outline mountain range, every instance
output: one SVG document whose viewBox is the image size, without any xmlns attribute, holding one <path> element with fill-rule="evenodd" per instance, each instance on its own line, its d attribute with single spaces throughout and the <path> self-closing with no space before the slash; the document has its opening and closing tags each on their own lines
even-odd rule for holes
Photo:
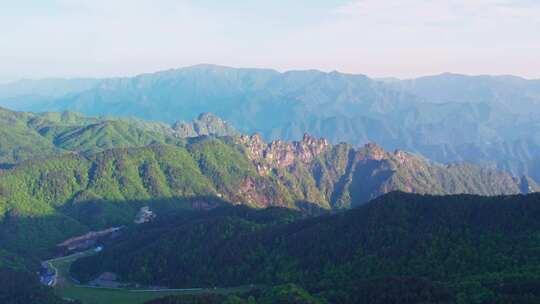
<svg viewBox="0 0 540 304">
<path fill-rule="evenodd" d="M 101 238 L 106 250 L 97 255 L 75 261 L 70 273 L 84 282 L 111 271 L 127 282 L 174 287 L 255 285 L 249 293 L 230 296 L 216 294 L 165 297 L 150 303 L 483 303 L 538 303 L 538 193 L 535 155 L 537 104 L 536 82 L 512 77 L 471 77 L 449 74 L 412 80 L 372 79 L 364 76 L 304 71 L 281 73 L 269 70 L 235 69 L 213 66 L 199 66 L 124 79 L 96 79 L 25 81 L 0 86 L 0 103 L 18 108 L 48 110 L 43 112 L 0 110 L 0 303 L 67 303 L 34 277 L 42 260 L 70 251 L 58 244 L 109 231 L 121 231 L 113 239 Z"/>
<path fill-rule="evenodd" d="M 375 79 L 362 75 L 345 74 L 337 72 L 324 73 L 316 70 L 281 72 L 265 69 L 240 69 L 211 65 L 199 65 L 190 67 L 165 71 L 126 78 L 65 80 L 61 79 L 25 80 L 0 86 L 0 104 L 14 109 L 37 112 L 70 110 L 90 115 L 111 115 L 142 118 L 172 124 L 178 119 L 190 121 L 203 112 L 211 112 L 224 119 L 244 134 L 259 133 L 267 140 L 298 140 L 306 133 L 326 138 L 332 143 L 346 142 L 359 146 L 373 141 L 390 150 L 399 149 L 421 154 L 436 161 L 444 163 L 467 161 L 499 168 L 518 176 L 526 174 L 540 181 L 540 127 L 538 123 L 540 112 L 540 80 L 529 80 L 511 76 L 467 76 L 448 73 L 409 80 L 387 79 Z"/>
<path fill-rule="evenodd" d="M 397 190 L 415 193 L 446 194 L 467 193 L 489 195 L 528 193 L 538 191 L 540 187 L 529 177 L 516 178 L 505 172 L 466 163 L 443 165 L 404 151 L 388 152 L 373 142 L 358 148 L 344 143 L 333 145 L 323 138 L 318 139 L 307 134 L 299 141 L 279 141 L 267 142 L 259 135 L 240 135 L 226 122 L 210 114 L 203 114 L 193 123 L 178 122 L 170 126 L 163 123 L 111 117 L 91 117 L 68 112 L 35 114 L 1 109 L 1 129 L 7 136 L 0 138 L 0 154 L 6 162 L 0 173 L 0 239 L 5 247 L 15 252 L 28 250 L 28 243 L 36 253 L 45 254 L 51 244 L 85 231 L 130 223 L 146 201 L 159 213 L 168 210 L 187 207 L 208 208 L 224 202 L 259 207 L 277 206 L 302 209 L 340 210 L 360 205 L 385 193 Z"/>
</svg>

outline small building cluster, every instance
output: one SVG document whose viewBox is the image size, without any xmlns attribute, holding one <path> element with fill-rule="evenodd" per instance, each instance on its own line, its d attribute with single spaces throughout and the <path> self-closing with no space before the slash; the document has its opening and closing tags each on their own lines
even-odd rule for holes
<svg viewBox="0 0 540 304">
<path fill-rule="evenodd" d="M 154 212 L 152 212 L 148 206 L 144 206 L 146 207 L 142 207 L 138 213 L 133 223 L 140 224 L 152 221 L 156 216 Z"/>
<path fill-rule="evenodd" d="M 56 282 L 56 272 L 54 271 L 45 264 L 42 264 L 42 265 L 39 272 L 40 277 L 40 281 L 43 285 L 50 286 L 54 286 Z"/>
</svg>

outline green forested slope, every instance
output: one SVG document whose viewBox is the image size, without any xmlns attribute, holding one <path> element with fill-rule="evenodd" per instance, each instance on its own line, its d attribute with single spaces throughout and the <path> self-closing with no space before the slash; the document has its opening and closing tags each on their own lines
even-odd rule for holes
<svg viewBox="0 0 540 304">
<path fill-rule="evenodd" d="M 279 206 L 307 209 L 339 209 L 362 204 L 371 199 L 394 190 L 434 194 L 473 193 L 488 195 L 520 193 L 520 182 L 503 173 L 474 166 L 458 165 L 448 167 L 430 163 L 418 157 L 401 152 L 389 153 L 372 144 L 357 150 L 347 145 L 329 146 L 306 162 L 306 141 L 279 148 L 288 153 L 292 147 L 302 147 L 297 154 L 285 154 L 289 164 L 253 158 L 254 150 L 234 138 L 199 137 L 172 145 L 153 145 L 136 148 L 113 149 L 87 156 L 79 154 L 66 154 L 41 160 L 26 161 L 11 169 L 0 171 L 0 238 L 4 248 L 23 250 L 45 250 L 64 238 L 92 229 L 131 223 L 140 206 L 149 205 L 158 212 L 187 206 L 201 208 L 211 207 L 216 199 L 256 207 Z"/>
<path fill-rule="evenodd" d="M 60 149 L 56 148 L 51 142 L 41 136 L 35 129 L 28 127 L 29 122 L 33 116 L 32 114 L 22 113 L 5 110 L 0 107 L 0 163 L 11 163 L 26 159 L 38 155 L 46 155 L 60 152 Z"/>
<path fill-rule="evenodd" d="M 467 195 L 437 196 L 391 193 L 358 208 L 337 214 L 263 226 L 253 215 L 263 211 L 240 212 L 218 209 L 211 214 L 203 214 L 190 220 L 176 221 L 172 219 L 160 229 L 139 230 L 135 233 L 128 233 L 116 244 L 112 244 L 101 254 L 80 260 L 73 265 L 72 272 L 80 278 L 87 279 L 103 271 L 118 272 L 124 279 L 178 287 L 211 286 L 231 286 L 245 284 L 277 284 L 293 282 L 334 303 L 537 303 L 540 299 L 540 262 L 538 251 L 540 244 L 540 195 L 485 197 Z"/>
<path fill-rule="evenodd" d="M 80 303 L 77 301 L 67 301 L 55 296 L 51 288 L 40 284 L 37 278 L 33 273 L 13 270 L 13 269 L 0 267 L 0 303 L 5 304 L 55 304 Z"/>
<path fill-rule="evenodd" d="M 18 112 L 0 108 L 0 165 L 18 163 L 25 160 L 36 158 L 43 158 L 70 152 L 75 152 L 87 155 L 113 148 L 139 147 L 157 143 L 179 144 L 183 138 L 194 137 L 201 135 L 230 135 L 237 134 L 235 130 L 225 122 L 211 114 L 202 115 L 192 123 L 183 122 L 179 126 L 170 126 L 162 123 L 145 121 L 134 119 L 111 117 L 90 117 L 71 112 L 52 112 L 38 113 Z M 188 133 L 182 128 L 188 128 Z"/>
</svg>

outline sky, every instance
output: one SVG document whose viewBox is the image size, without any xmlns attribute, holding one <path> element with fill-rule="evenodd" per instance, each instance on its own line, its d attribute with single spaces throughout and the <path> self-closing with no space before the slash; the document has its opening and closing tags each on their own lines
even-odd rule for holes
<svg viewBox="0 0 540 304">
<path fill-rule="evenodd" d="M 241 67 L 273 68 L 279 70 L 314 69 L 366 74 L 372 77 L 392 77 L 407 78 L 446 72 L 470 74 L 511 74 L 534 79 L 540 78 L 540 0 L 271 0 L 199 0 L 195 1 L 179 0 L 0 0 L 0 82 L 26 78 L 67 77 L 105 77 L 126 76 L 204 63 Z"/>
</svg>

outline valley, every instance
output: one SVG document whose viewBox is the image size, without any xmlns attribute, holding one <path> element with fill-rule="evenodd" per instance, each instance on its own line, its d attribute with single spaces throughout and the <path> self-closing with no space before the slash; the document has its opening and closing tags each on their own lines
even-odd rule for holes
<svg viewBox="0 0 540 304">
<path fill-rule="evenodd" d="M 138 286 L 136 290 L 132 287 L 121 287 L 117 288 L 107 287 L 99 287 L 87 285 L 80 285 L 74 282 L 69 273 L 70 266 L 75 261 L 80 258 L 96 254 L 95 248 L 90 250 L 45 262 L 50 264 L 52 268 L 56 269 L 58 274 L 57 283 L 54 288 L 55 294 L 62 298 L 81 301 L 84 304 L 107 304 L 111 303 L 120 304 L 142 304 L 148 301 L 168 296 L 181 295 L 192 295 L 212 293 L 221 294 L 237 293 L 249 291 L 249 287 L 225 288 L 213 288 L 209 289 L 199 288 L 171 289 L 147 289 L 143 286 Z"/>
</svg>

